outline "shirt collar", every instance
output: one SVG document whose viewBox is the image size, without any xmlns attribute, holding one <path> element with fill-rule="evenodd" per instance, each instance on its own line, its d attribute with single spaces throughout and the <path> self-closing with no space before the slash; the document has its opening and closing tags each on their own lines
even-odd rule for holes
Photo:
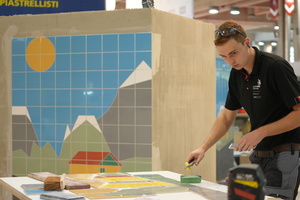
<svg viewBox="0 0 300 200">
<path fill-rule="evenodd" d="M 247 76 L 247 78 L 250 76 L 257 74 L 259 71 L 260 70 L 259 65 L 261 53 L 259 49 L 256 47 L 252 47 L 255 51 L 255 57 L 253 69 L 251 73 L 249 75 L 247 72 L 243 67 L 242 72 L 245 76 Z"/>
</svg>

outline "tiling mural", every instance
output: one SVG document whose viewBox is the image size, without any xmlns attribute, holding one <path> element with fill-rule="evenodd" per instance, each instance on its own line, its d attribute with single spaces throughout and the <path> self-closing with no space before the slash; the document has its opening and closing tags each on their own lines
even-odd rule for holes
<svg viewBox="0 0 300 200">
<path fill-rule="evenodd" d="M 222 108 L 223 107 L 224 107 L 228 90 L 228 81 L 231 69 L 232 69 L 224 60 L 220 58 L 216 58 L 216 116 L 218 115 Z"/>
<path fill-rule="evenodd" d="M 129 33 L 127 34 L 113 34 L 43 37 L 31 38 L 13 38 L 12 43 L 12 81 L 13 157 L 13 174 L 19 176 L 26 175 L 30 172 L 43 171 L 49 171 L 57 174 L 75 172 L 89 173 L 111 171 L 142 171 L 151 170 L 152 150 L 151 104 L 152 62 L 152 45 L 151 33 Z"/>
</svg>

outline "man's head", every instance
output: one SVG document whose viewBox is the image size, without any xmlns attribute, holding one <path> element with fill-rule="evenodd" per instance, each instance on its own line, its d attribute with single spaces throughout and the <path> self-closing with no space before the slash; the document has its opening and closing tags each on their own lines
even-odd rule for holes
<svg viewBox="0 0 300 200">
<path fill-rule="evenodd" d="M 234 21 L 232 20 L 228 20 L 219 26 L 218 30 L 215 31 L 215 38 L 214 42 L 216 46 L 222 45 L 231 39 L 235 39 L 236 41 L 240 43 L 244 43 L 245 39 L 246 37 L 247 39 L 247 35 L 245 31 L 242 26 L 241 26 Z"/>
<path fill-rule="evenodd" d="M 250 46 L 250 40 L 247 36 L 245 31 L 240 25 L 233 21 L 229 20 L 220 25 L 219 29 L 215 31 L 215 40 L 214 42 L 218 51 L 220 56 L 233 68 L 239 70 L 243 68 L 249 72 L 251 72 L 253 68 L 254 60 L 254 50 Z"/>
</svg>

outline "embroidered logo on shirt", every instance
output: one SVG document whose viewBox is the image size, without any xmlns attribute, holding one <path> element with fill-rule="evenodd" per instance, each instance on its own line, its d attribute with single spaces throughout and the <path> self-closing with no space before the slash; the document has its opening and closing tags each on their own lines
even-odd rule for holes
<svg viewBox="0 0 300 200">
<path fill-rule="evenodd" d="M 259 79 L 258 78 L 257 83 L 255 86 L 254 84 L 252 88 L 253 94 L 253 98 L 257 98 L 255 99 L 261 98 L 261 94 L 259 93 L 261 93 L 260 89 L 261 85 L 261 80 Z"/>
</svg>

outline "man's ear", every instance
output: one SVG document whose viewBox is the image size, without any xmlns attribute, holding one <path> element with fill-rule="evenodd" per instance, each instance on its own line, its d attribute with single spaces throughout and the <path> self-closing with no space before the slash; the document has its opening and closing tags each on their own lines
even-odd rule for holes
<svg viewBox="0 0 300 200">
<path fill-rule="evenodd" d="M 250 38 L 246 37 L 245 40 L 245 45 L 247 45 L 250 49 Z"/>
</svg>

